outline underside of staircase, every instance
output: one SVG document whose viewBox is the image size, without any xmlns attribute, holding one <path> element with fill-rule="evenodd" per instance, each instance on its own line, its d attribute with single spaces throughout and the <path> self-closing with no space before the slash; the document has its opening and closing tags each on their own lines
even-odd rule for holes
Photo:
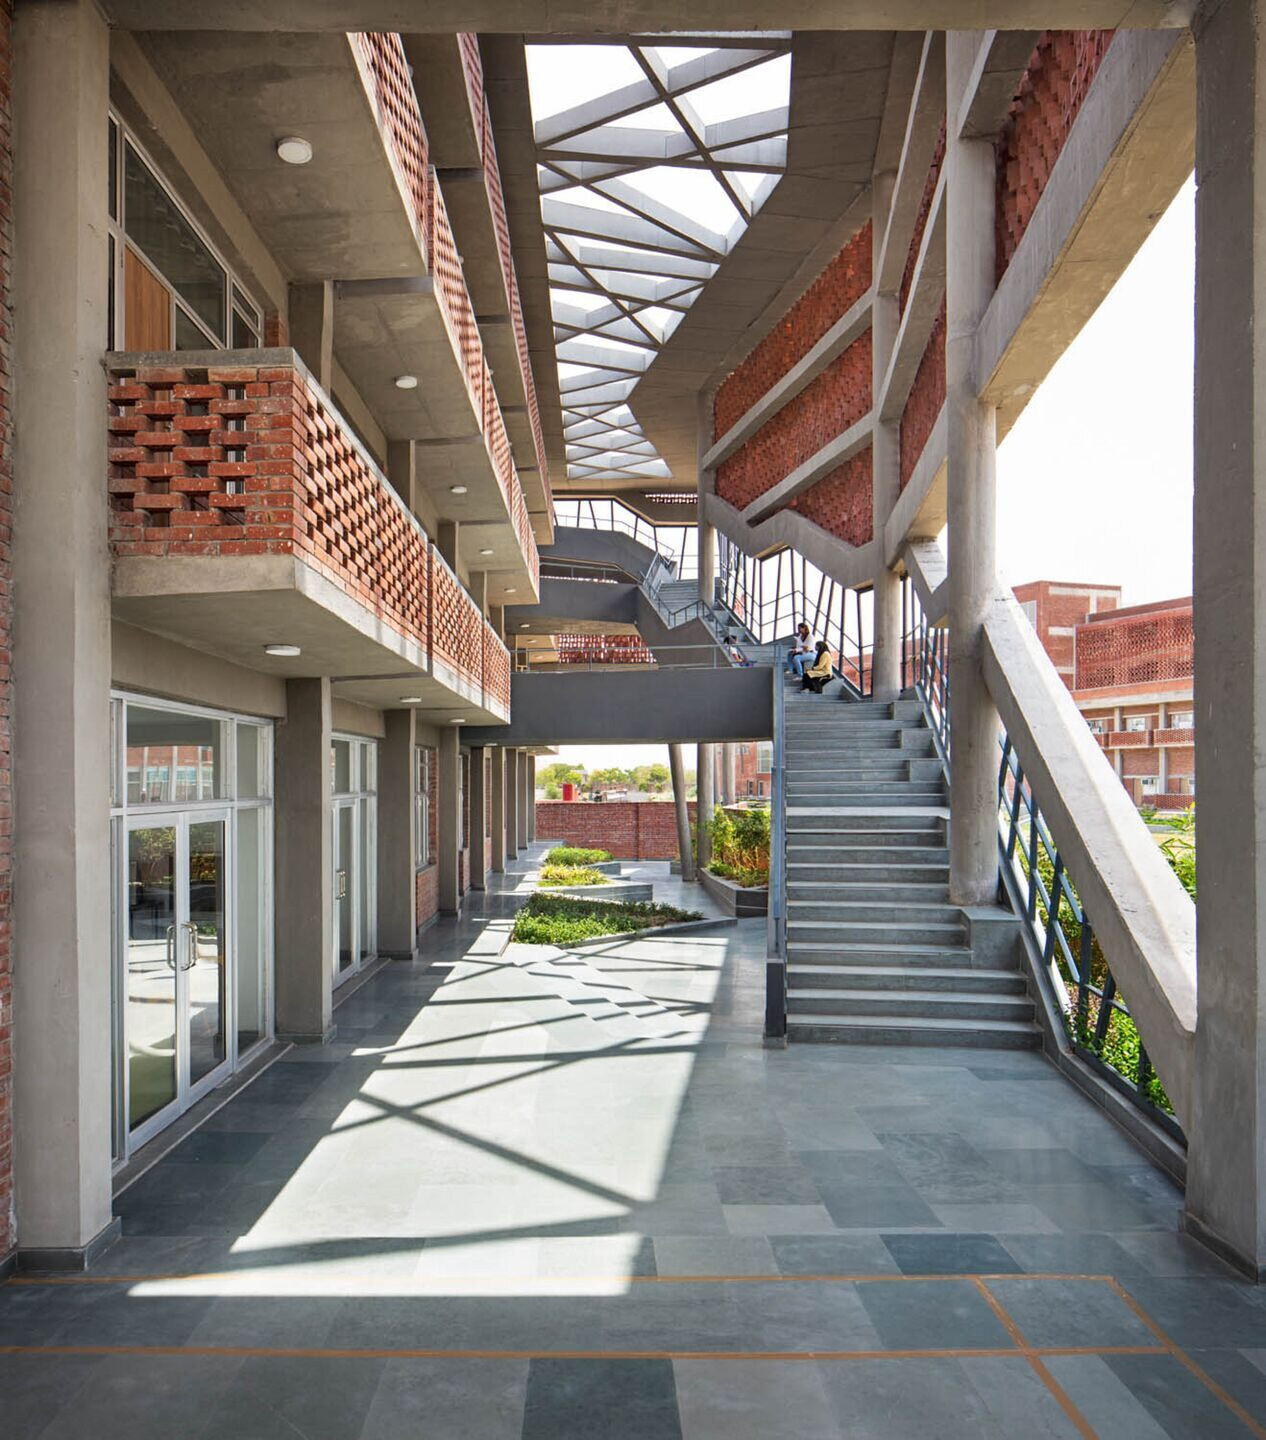
<svg viewBox="0 0 1266 1440">
<path fill-rule="evenodd" d="M 980 915 L 950 903 L 948 884 L 948 802 L 941 765 L 919 701 L 911 696 L 887 704 L 802 693 L 797 683 L 786 695 L 784 741 L 786 796 L 787 1034 L 789 1040 L 1028 1049 L 1040 1041 L 1032 1003 L 1011 926 L 979 923 Z"/>
</svg>

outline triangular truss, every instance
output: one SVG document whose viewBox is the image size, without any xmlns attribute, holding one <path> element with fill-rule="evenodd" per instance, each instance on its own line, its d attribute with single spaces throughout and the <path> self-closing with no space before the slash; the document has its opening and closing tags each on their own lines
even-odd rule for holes
<svg viewBox="0 0 1266 1440">
<path fill-rule="evenodd" d="M 531 42 L 527 49 L 544 232 L 570 480 L 663 480 L 670 470 L 641 430 L 628 403 L 637 383 L 776 184 L 786 163 L 790 78 L 790 35 L 764 33 Z"/>
</svg>

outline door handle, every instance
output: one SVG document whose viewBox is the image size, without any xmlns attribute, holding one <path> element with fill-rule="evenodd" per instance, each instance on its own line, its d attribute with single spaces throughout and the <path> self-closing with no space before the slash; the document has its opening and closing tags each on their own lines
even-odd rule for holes
<svg viewBox="0 0 1266 1440">
<path fill-rule="evenodd" d="M 166 928 L 165 937 L 165 960 L 168 967 L 174 971 L 176 967 L 175 940 L 177 927 L 174 922 Z"/>
<path fill-rule="evenodd" d="M 186 971 L 193 969 L 197 962 L 197 952 L 198 934 L 196 924 L 192 922 L 184 922 L 182 928 L 187 932 L 189 944 L 188 949 L 188 960 L 180 967 Z"/>
</svg>

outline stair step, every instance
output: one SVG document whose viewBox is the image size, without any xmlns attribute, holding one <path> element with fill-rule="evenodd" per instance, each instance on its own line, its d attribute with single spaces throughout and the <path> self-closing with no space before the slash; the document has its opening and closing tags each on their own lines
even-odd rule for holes
<svg viewBox="0 0 1266 1440">
<path fill-rule="evenodd" d="M 881 943 L 894 937 L 893 922 L 859 921 L 837 921 L 827 922 L 796 919 L 789 917 L 787 923 L 788 949 L 796 944 L 828 941 L 836 946 Z M 917 925 L 903 924 L 900 928 L 900 941 L 902 948 L 933 946 L 958 948 L 965 944 L 967 937 L 963 925 L 925 923 Z"/>
<path fill-rule="evenodd" d="M 941 900 L 860 900 L 841 897 L 831 890 L 820 898 L 793 899 L 788 906 L 788 920 L 855 921 L 880 921 L 902 927 L 906 925 L 943 924 L 964 925 L 961 909 Z"/>
<path fill-rule="evenodd" d="M 852 965 L 835 963 L 834 957 L 816 961 L 811 957 L 799 957 L 788 962 L 788 986 L 810 988 L 840 988 L 847 991 L 886 991 L 908 990 L 939 993 L 1024 995 L 1028 992 L 1025 977 L 1019 970 L 973 969 L 969 966 L 950 966 L 914 964 Z"/>
<path fill-rule="evenodd" d="M 998 1020 L 978 1020 L 965 1024 L 958 1020 L 920 1017 L 868 1016 L 841 1017 L 823 1015 L 801 1018 L 788 1017 L 788 1039 L 817 1043 L 894 1044 L 912 1046 L 945 1046 L 967 1048 L 1035 1048 L 1040 1042 L 1040 1032 L 1032 1023 Z"/>
<path fill-rule="evenodd" d="M 788 875 L 787 894 L 789 902 L 837 903 L 841 905 L 888 905 L 900 907 L 933 903 L 949 905 L 948 883 L 888 882 L 869 880 L 846 882 L 832 880 L 808 879 Z"/>
<path fill-rule="evenodd" d="M 985 1020 L 1032 1021 L 1034 1003 L 1026 996 L 965 994 L 933 990 L 894 990 L 846 989 L 831 987 L 788 987 L 788 1014 L 838 1016 L 849 1019 L 871 1016 L 937 1018 L 973 1021 Z"/>
<path fill-rule="evenodd" d="M 898 806 L 877 807 L 851 806 L 787 806 L 788 834 L 795 828 L 802 833 L 847 830 L 855 832 L 896 831 L 928 832 L 934 829 L 944 817 L 941 813 L 946 806 L 922 806 L 903 810 Z"/>
<path fill-rule="evenodd" d="M 804 881 L 825 883 L 836 882 L 842 885 L 873 883 L 883 885 L 902 883 L 944 885 L 948 883 L 948 863 L 841 863 L 793 858 L 789 852 L 786 867 L 788 880 L 798 883 Z"/>
<path fill-rule="evenodd" d="M 811 962 L 817 957 L 842 965 L 870 966 L 874 965 L 931 966 L 935 968 L 972 968 L 971 950 L 965 945 L 925 944 L 915 942 L 893 941 L 890 926 L 885 937 L 872 936 L 860 941 L 843 941 L 816 937 L 788 941 L 788 958 L 798 962 L 802 957 Z"/>
</svg>

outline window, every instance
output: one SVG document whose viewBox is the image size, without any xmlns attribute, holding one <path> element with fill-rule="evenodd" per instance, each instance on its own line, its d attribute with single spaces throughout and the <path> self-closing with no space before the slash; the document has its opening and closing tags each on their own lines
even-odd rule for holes
<svg viewBox="0 0 1266 1440">
<path fill-rule="evenodd" d="M 1143 733 L 1149 728 L 1149 716 L 1135 716 L 1126 716 L 1124 722 L 1124 728 L 1127 733 Z"/>
<path fill-rule="evenodd" d="M 765 741 L 757 743 L 757 772 L 762 773 L 769 773 L 772 769 L 772 742 Z"/>
<path fill-rule="evenodd" d="M 1103 717 L 1094 717 L 1087 720 L 1089 728 L 1094 735 L 1101 735 L 1109 732 L 1111 728 L 1111 722 L 1107 719 Z"/>
<path fill-rule="evenodd" d="M 1156 794 L 1158 791 L 1158 778 L 1154 776 L 1141 777 L 1141 793 L 1146 794 Z"/>
<path fill-rule="evenodd" d="M 262 312 L 247 295 L 116 117 L 108 122 L 108 214 L 110 223 L 109 344 L 129 350 L 255 348 L 260 342 Z"/>
<path fill-rule="evenodd" d="M 1194 713 L 1190 711 L 1171 711 L 1169 718 L 1169 729 L 1192 729 L 1194 725 Z"/>
<path fill-rule="evenodd" d="M 415 770 L 416 774 L 414 795 L 415 813 L 414 817 L 415 837 L 415 869 L 425 869 L 430 863 L 429 837 L 431 796 L 429 750 L 418 745 L 415 749 Z"/>
</svg>

